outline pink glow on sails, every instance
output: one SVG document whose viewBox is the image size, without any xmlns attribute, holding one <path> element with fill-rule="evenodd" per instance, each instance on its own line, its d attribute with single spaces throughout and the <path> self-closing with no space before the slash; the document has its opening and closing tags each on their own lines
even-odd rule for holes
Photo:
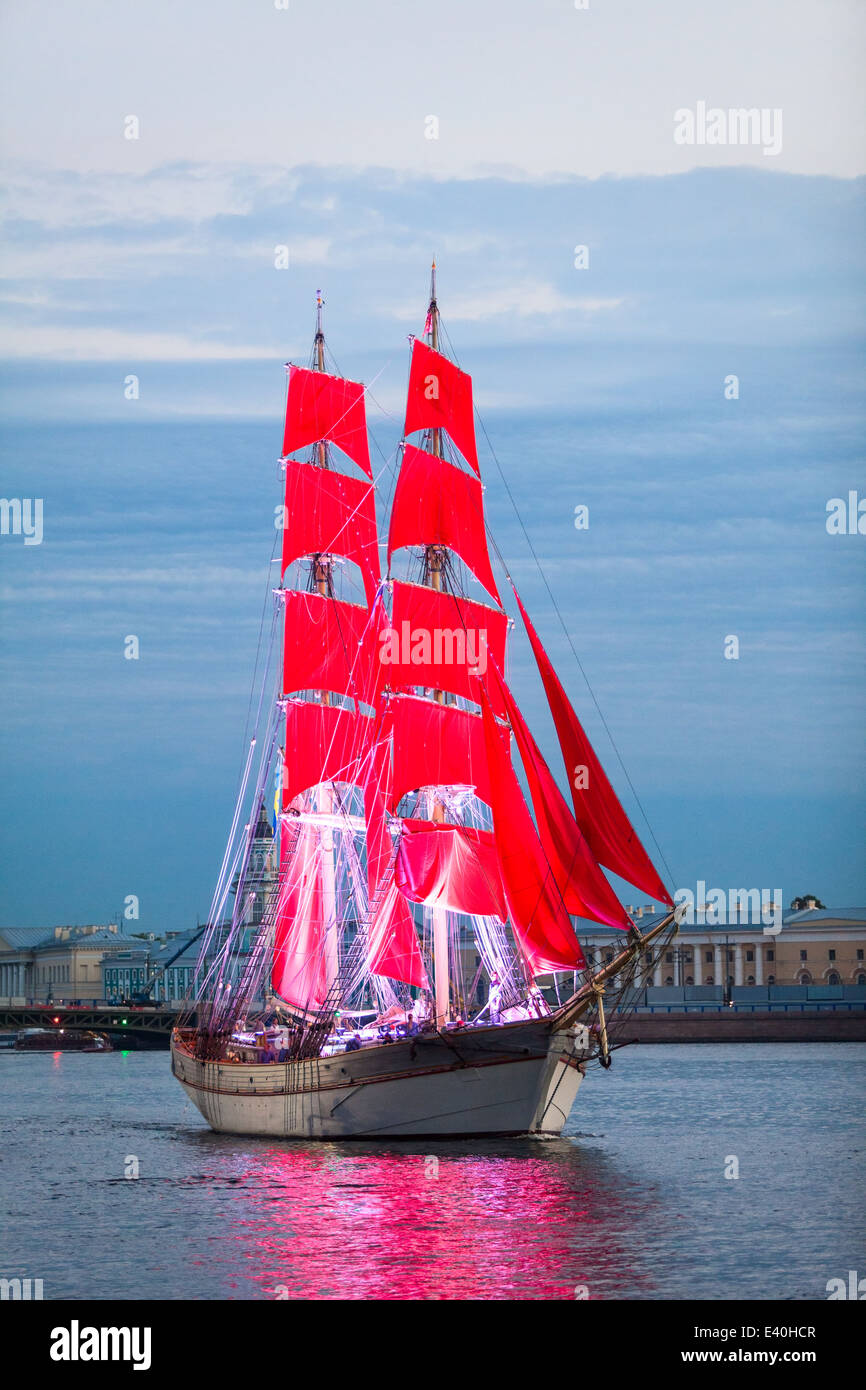
<svg viewBox="0 0 866 1390">
<path fill-rule="evenodd" d="M 394 878 L 394 851 L 388 826 L 386 804 L 390 789 L 391 771 L 390 748 L 384 740 L 372 746 L 365 765 L 363 785 L 366 823 L 368 893 L 371 910 L 368 925 L 367 960 L 372 973 L 401 981 L 425 989 L 429 986 L 411 911 Z"/>
<path fill-rule="evenodd" d="M 489 660 L 504 665 L 507 617 L 501 610 L 421 585 L 394 581 L 391 625 L 380 634 L 380 658 L 385 664 L 384 680 L 394 689 L 415 686 L 445 690 L 477 702 L 477 676 L 486 674 Z M 495 689 L 490 698 L 498 714 L 504 712 L 501 697 Z"/>
<path fill-rule="evenodd" d="M 515 589 L 515 595 L 533 650 L 556 728 L 569 781 L 576 820 L 597 862 L 662 902 L 672 906 L 672 900 L 620 803 L 562 686 Z M 577 783 L 584 778 L 586 783 L 582 789 Z"/>
<path fill-rule="evenodd" d="M 329 441 L 337 446 L 372 479 L 372 472 L 367 435 L 363 385 L 318 371 L 293 366 L 290 370 L 283 447 L 284 455 L 316 442 Z"/>
<path fill-rule="evenodd" d="M 408 434 L 430 428 L 443 428 L 475 472 L 479 474 L 474 424 L 471 377 L 443 355 L 416 337 L 413 343 L 404 432 Z"/>
<path fill-rule="evenodd" d="M 321 1008 L 327 993 L 324 944 L 325 924 L 323 920 L 323 885 L 321 855 L 316 828 L 308 823 L 295 828 L 282 821 L 280 828 L 280 864 L 281 882 L 276 917 L 271 980 L 273 991 L 289 1004 L 311 1012 Z"/>
<path fill-rule="evenodd" d="M 282 572 L 296 559 L 324 553 L 337 555 L 352 561 L 361 570 L 368 604 L 373 602 L 380 577 L 380 566 L 373 485 L 331 470 L 288 459 L 286 467 L 285 509 L 283 523 Z"/>
<path fill-rule="evenodd" d="M 403 461 L 395 492 L 389 529 L 388 562 L 396 550 L 406 546 L 440 545 L 455 551 L 485 588 L 501 603 L 488 554 L 484 523 L 481 482 L 444 460 L 407 444 L 404 449 Z"/>
<path fill-rule="evenodd" d="M 595 860 L 514 698 L 497 667 L 492 665 L 493 679 L 502 695 L 527 778 L 540 842 L 568 911 L 579 916 L 593 919 L 627 931 L 630 926 L 630 919 L 600 867 Z"/>
<path fill-rule="evenodd" d="M 490 704 L 482 687 L 482 715 L 488 759 L 495 838 L 509 919 L 531 973 L 535 977 L 556 970 L 575 970 L 584 968 L 586 963 L 540 843 Z"/>
<path fill-rule="evenodd" d="M 396 882 L 409 901 L 475 915 L 497 916 L 504 921 L 507 915 L 500 874 L 498 857 L 493 835 L 483 830 L 422 820 L 406 819 L 402 823 L 402 833 L 395 866 Z"/>
</svg>

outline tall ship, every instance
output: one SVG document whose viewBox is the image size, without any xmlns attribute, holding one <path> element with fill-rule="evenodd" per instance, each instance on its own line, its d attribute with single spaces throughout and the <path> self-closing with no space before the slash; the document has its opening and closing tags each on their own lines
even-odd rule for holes
<svg viewBox="0 0 866 1390">
<path fill-rule="evenodd" d="M 443 350 L 434 265 L 425 328 L 411 343 L 403 437 L 394 457 L 373 468 L 366 418 L 367 387 L 327 370 L 320 294 L 312 353 L 306 366 L 289 366 L 281 468 L 284 474 L 269 641 L 263 638 L 250 738 L 229 837 L 198 959 L 196 982 L 171 1039 L 172 1072 L 213 1129 L 231 1133 L 317 1140 L 560 1134 L 590 1061 L 611 1062 L 610 1014 L 620 1019 L 630 986 L 677 929 L 672 900 L 609 781 L 486 527 L 471 378 Z M 538 669 L 562 754 L 569 801 L 540 749 L 508 683 L 511 646 L 523 640 Z M 667 907 L 662 922 L 643 934 L 614 891 L 605 868 Z M 588 921 L 622 930 L 622 947 L 598 967 L 588 965 L 579 937 Z M 381 544 L 376 510 L 390 517 Z M 503 604 L 506 583 L 514 615 Z"/>
</svg>

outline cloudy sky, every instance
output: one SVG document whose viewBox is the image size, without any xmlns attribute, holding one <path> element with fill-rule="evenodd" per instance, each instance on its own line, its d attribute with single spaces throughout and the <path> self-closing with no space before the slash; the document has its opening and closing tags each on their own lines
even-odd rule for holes
<svg viewBox="0 0 866 1390">
<path fill-rule="evenodd" d="M 156 931 L 204 916 L 230 810 L 270 553 L 285 362 L 308 355 L 316 288 L 324 288 L 329 349 L 343 373 L 372 383 L 371 421 L 384 460 L 399 440 L 408 335 L 422 326 L 431 256 L 438 257 L 442 314 L 455 354 L 471 374 L 492 447 L 482 446 L 490 522 L 626 801 L 629 793 L 570 648 L 545 604 L 547 578 L 670 865 L 674 887 L 707 882 L 816 892 L 839 906 L 863 905 L 863 537 L 827 535 L 827 499 L 866 494 L 862 438 L 864 164 L 861 67 L 865 6 L 840 0 L 710 4 L 485 0 L 424 6 L 379 3 L 80 3 L 73 7 L 5 6 L 0 37 L 5 185 L 0 331 L 4 495 L 45 498 L 45 542 L 36 548 L 2 536 L 4 811 L 10 825 L 0 918 L 8 923 L 102 920 L 137 891 Z M 781 111 L 782 146 L 675 143 L 676 111 Z M 553 739 L 528 665 L 516 652 L 513 678 L 549 753 Z M 119 655 L 125 632 L 141 634 L 143 659 L 134 667 Z M 590 530 L 574 531 L 574 506 L 590 505 Z M 723 659 L 726 635 L 740 634 L 740 661 Z M 507 499 L 509 483 L 545 578 Z M 724 379 L 739 377 L 739 399 L 725 400 Z M 127 375 L 139 377 L 139 399 L 125 399 Z"/>
</svg>

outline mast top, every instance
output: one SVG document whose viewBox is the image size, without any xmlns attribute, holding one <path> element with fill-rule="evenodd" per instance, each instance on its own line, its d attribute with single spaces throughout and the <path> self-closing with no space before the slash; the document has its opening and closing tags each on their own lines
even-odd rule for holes
<svg viewBox="0 0 866 1390">
<path fill-rule="evenodd" d="M 318 370 L 324 371 L 324 337 L 322 319 L 323 300 L 321 290 L 317 290 L 316 295 L 317 310 L 315 344 Z"/>
</svg>

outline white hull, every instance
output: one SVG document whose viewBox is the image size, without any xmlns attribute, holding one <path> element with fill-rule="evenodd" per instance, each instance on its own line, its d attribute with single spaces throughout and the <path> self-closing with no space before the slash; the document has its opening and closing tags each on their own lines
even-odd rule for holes
<svg viewBox="0 0 866 1390">
<path fill-rule="evenodd" d="M 259 1064 L 197 1061 L 176 1038 L 172 1040 L 172 1070 L 213 1130 L 227 1133 L 316 1140 L 559 1134 L 573 1105 L 590 1051 L 588 1029 L 579 1025 L 556 1031 L 551 1019 L 431 1035 L 302 1062 Z"/>
</svg>

